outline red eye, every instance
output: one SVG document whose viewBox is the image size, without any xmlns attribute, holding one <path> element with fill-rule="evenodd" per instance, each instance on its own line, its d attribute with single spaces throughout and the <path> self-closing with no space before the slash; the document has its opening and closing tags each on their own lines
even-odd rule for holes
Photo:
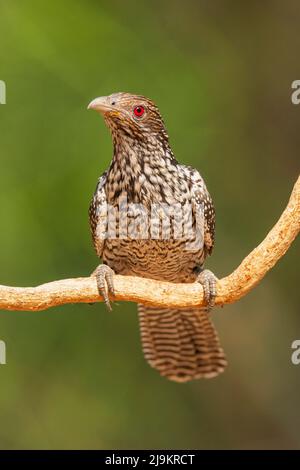
<svg viewBox="0 0 300 470">
<path fill-rule="evenodd" d="M 133 111 L 135 116 L 139 118 L 142 117 L 145 112 L 145 108 L 143 106 L 139 105 L 140 106 L 136 106 Z"/>
</svg>

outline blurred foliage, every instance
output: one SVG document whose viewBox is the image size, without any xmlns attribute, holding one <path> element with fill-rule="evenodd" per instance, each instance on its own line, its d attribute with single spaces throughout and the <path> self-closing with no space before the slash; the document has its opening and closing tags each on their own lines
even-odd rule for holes
<svg viewBox="0 0 300 470">
<path fill-rule="evenodd" d="M 240 1 L 126 1 L 66 0 L 62 1 L 0 0 L 0 78 L 7 83 L 7 104 L 0 106 L 0 221 L 0 254 L 1 284 L 34 285 L 59 278 L 86 275 L 98 264 L 90 240 L 87 210 L 98 177 L 109 163 L 112 150 L 109 132 L 96 114 L 86 112 L 86 106 L 93 97 L 119 91 L 129 91 L 147 95 L 157 102 L 165 119 L 177 159 L 198 167 L 206 180 L 217 209 L 217 237 L 215 251 L 208 264 L 220 277 L 230 272 L 265 235 L 283 210 L 299 169 L 300 107 L 290 104 L 291 82 L 300 78 L 299 1 Z M 295 243 L 286 256 L 253 292 L 235 305 L 216 310 L 213 315 L 230 362 L 226 373 L 213 380 L 180 385 L 166 381 L 147 365 L 142 356 L 135 305 L 115 304 L 113 314 L 107 313 L 103 304 L 66 306 L 41 313 L 0 312 L 0 336 L 7 344 L 7 366 L 0 366 L 0 448 L 7 448 L 299 448 L 299 403 L 300 369 L 290 363 L 291 342 L 300 336 L 298 270 L 299 244 Z"/>
</svg>

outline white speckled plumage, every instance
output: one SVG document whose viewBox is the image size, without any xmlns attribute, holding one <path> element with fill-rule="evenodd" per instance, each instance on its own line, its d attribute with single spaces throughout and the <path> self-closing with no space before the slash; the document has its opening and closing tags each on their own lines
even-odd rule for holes
<svg viewBox="0 0 300 470">
<path fill-rule="evenodd" d="M 215 217 L 213 204 L 204 182 L 199 172 L 191 167 L 179 164 L 172 153 L 164 123 L 158 110 L 153 102 L 142 96 L 119 93 L 100 99 L 99 109 L 112 133 L 114 149 L 113 157 L 109 168 L 99 179 L 89 212 L 92 235 L 97 254 L 116 274 L 133 275 L 174 282 L 194 282 L 202 268 L 206 256 L 211 253 L 214 243 Z M 177 310 L 162 310 L 143 306 L 139 306 L 141 333 L 145 356 L 149 363 L 169 379 L 181 382 L 202 377 L 212 377 L 223 371 L 226 364 L 226 360 L 208 312 L 199 309 L 188 312 Z M 152 239 L 150 233 L 141 239 L 123 238 L 103 238 L 107 228 L 107 205 L 118 208 L 119 199 L 125 195 L 128 203 L 140 204 L 149 209 L 155 204 L 165 204 L 172 206 L 189 204 L 192 208 L 192 217 L 193 234 L 188 241 L 193 245 L 197 236 L 196 214 L 201 217 L 203 234 L 201 244 L 192 249 L 186 247 L 187 239 L 176 239 L 171 235 L 169 239 Z M 135 118 L 133 111 L 137 106 L 145 110 L 142 118 Z M 117 225 L 121 216 L 117 211 Z"/>
</svg>

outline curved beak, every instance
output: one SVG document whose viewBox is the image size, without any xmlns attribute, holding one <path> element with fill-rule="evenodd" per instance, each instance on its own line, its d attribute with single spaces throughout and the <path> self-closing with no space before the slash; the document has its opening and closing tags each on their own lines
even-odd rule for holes
<svg viewBox="0 0 300 470">
<path fill-rule="evenodd" d="M 87 108 L 88 110 L 90 109 L 95 110 L 103 114 L 111 111 L 115 109 L 110 105 L 110 104 L 108 101 L 108 97 L 107 97 L 103 96 L 105 97 L 100 97 L 96 98 L 90 102 Z"/>
</svg>

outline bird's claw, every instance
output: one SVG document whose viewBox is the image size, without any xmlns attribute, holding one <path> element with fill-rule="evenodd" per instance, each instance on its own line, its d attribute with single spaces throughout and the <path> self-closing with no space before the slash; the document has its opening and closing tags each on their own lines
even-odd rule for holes
<svg viewBox="0 0 300 470">
<path fill-rule="evenodd" d="M 215 298 L 217 294 L 217 290 L 216 286 L 217 282 L 217 279 L 213 272 L 207 269 L 205 269 L 198 275 L 197 280 L 202 286 L 203 288 L 204 298 L 205 302 L 209 309 L 213 307 L 215 302 Z"/>
<path fill-rule="evenodd" d="M 109 297 L 109 293 L 110 294 L 115 297 L 114 285 L 113 281 L 114 271 L 108 266 L 103 264 L 98 266 L 92 275 L 96 277 L 96 280 L 99 293 L 102 297 L 109 311 L 113 310 L 112 309 Z"/>
</svg>

